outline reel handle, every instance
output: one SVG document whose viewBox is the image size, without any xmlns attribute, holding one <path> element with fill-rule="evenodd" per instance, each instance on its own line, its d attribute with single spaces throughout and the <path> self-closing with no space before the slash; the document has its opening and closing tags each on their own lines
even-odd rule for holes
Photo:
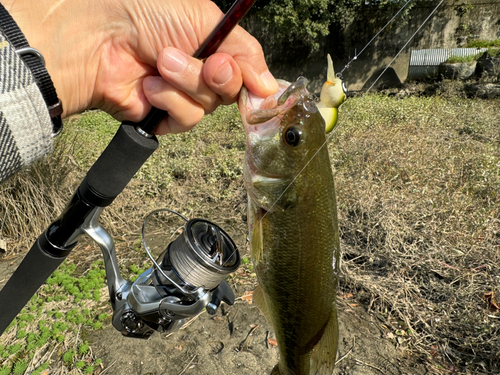
<svg viewBox="0 0 500 375">
<path fill-rule="evenodd" d="M 221 303 L 224 302 L 229 305 L 234 305 L 235 301 L 235 296 L 233 290 L 224 279 L 219 285 L 217 289 L 213 292 L 211 301 L 206 307 L 207 312 L 211 315 L 215 315 Z"/>
</svg>

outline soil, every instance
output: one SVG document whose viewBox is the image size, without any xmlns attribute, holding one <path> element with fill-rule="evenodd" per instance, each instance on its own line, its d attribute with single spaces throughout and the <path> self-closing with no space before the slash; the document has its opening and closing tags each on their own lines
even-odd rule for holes
<svg viewBox="0 0 500 375">
<path fill-rule="evenodd" d="M 94 356 L 103 360 L 104 373 L 111 375 L 171 375 L 190 374 L 205 375 L 221 374 L 232 375 L 269 374 L 278 361 L 278 349 L 273 344 L 273 330 L 257 307 L 248 301 L 238 298 L 233 306 L 222 304 L 216 315 L 212 316 L 205 312 L 189 322 L 180 330 L 169 335 L 162 333 L 156 333 L 148 340 L 125 338 L 108 323 L 109 327 L 101 331 L 86 332 L 85 337 L 91 345 Z M 404 375 L 421 375 L 428 373 L 425 365 L 409 355 L 398 343 L 397 338 L 372 315 L 367 312 L 365 306 L 350 295 L 345 299 L 340 295 L 338 303 L 340 332 L 339 347 L 337 358 L 338 363 L 333 374 L 367 375 L 371 374 Z M 0 290 L 19 264 L 23 256 L 10 255 L 0 261 Z M 241 296 L 251 289 L 251 282 L 232 286 L 236 295 Z M 154 254 L 159 251 L 152 240 L 151 249 Z"/>
<path fill-rule="evenodd" d="M 131 339 L 124 337 L 110 326 L 104 330 L 90 332 L 87 338 L 96 357 L 102 358 L 105 372 L 110 375 L 135 375 L 211 374 L 241 375 L 270 374 L 273 367 L 278 361 L 278 349 L 272 345 L 273 334 L 272 329 L 256 306 L 240 299 L 232 306 L 222 305 L 215 316 L 203 313 L 180 330 L 170 335 L 156 333 L 148 340 Z M 400 348 L 392 334 L 360 305 L 339 299 L 339 317 L 340 333 L 338 361 L 334 374 L 366 375 L 371 374 L 418 375 L 428 373 L 425 365 L 410 357 Z M 0 288 L 4 285 L 22 259 L 21 257 L 0 260 Z M 242 295 L 244 291 L 236 289 L 236 295 Z"/>
<path fill-rule="evenodd" d="M 273 367 L 278 361 L 278 349 L 269 343 L 268 338 L 272 338 L 272 329 L 256 306 L 238 300 L 233 306 L 225 306 L 213 317 L 204 312 L 186 328 L 176 332 L 168 337 L 164 334 L 156 333 L 147 341 L 123 338 L 121 334 L 111 328 L 92 334 L 91 339 L 95 355 L 103 359 L 108 374 L 134 375 L 209 374 L 243 375 L 270 374 Z M 417 363 L 414 359 L 405 357 L 392 340 L 386 338 L 387 334 L 361 306 L 339 311 L 340 334 L 338 360 L 342 357 L 333 374 L 354 374 L 358 375 L 379 374 L 397 375 L 408 374 L 418 375 L 427 373 L 425 366 Z"/>
</svg>

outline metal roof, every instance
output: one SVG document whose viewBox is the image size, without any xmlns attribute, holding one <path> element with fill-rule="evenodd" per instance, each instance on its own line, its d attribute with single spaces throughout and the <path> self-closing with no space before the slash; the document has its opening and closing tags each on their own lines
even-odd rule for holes
<svg viewBox="0 0 500 375">
<path fill-rule="evenodd" d="M 412 50 L 410 56 L 410 61 L 407 79 L 430 78 L 437 76 L 438 72 L 438 66 L 447 60 L 452 56 L 464 57 L 478 54 L 486 51 L 488 48 L 455 48 L 451 49 L 432 49 Z"/>
<path fill-rule="evenodd" d="M 412 50 L 410 58 L 410 66 L 421 66 L 438 65 L 448 60 L 451 56 L 455 56 L 464 57 L 473 55 L 484 52 L 488 49 L 486 48 L 455 48 L 453 49 L 434 49 Z"/>
</svg>

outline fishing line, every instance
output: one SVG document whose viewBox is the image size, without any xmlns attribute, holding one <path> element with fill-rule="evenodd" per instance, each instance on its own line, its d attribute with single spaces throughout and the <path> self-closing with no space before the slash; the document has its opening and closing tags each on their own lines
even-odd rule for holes
<svg viewBox="0 0 500 375">
<path fill-rule="evenodd" d="M 298 173 L 267 211 L 264 214 L 259 221 L 259 225 L 263 219 L 272 209 L 286 192 L 312 161 L 322 149 L 330 140 L 340 126 L 338 124 L 327 137 L 325 141 L 311 157 L 301 170 Z M 362 96 L 362 97 L 366 95 L 374 86 L 377 81 L 381 78 L 384 73 L 400 54 L 431 17 L 434 14 L 444 1 L 445 0 L 441 0 L 440 2 L 418 28 L 415 33 L 411 36 L 405 44 L 377 78 L 374 82 L 369 88 Z M 346 117 L 349 117 L 359 105 L 359 101 L 351 110 L 350 112 L 346 113 Z"/>
<path fill-rule="evenodd" d="M 259 225 L 266 215 L 271 211 L 281 198 L 293 184 L 317 155 L 330 140 L 342 123 L 339 123 L 326 138 L 324 142 L 311 157 L 304 166 L 292 180 L 275 201 L 259 220 Z M 381 78 L 384 73 L 400 54 L 407 46 L 410 42 L 442 4 L 445 0 L 441 0 L 440 2 L 423 22 L 391 61 L 368 89 L 361 97 L 365 96 L 374 86 L 377 81 Z M 353 60 L 352 59 L 340 73 L 342 73 L 351 62 L 357 58 L 366 48 L 380 33 L 407 5 L 411 0 L 408 1 L 398 12 L 372 39 Z M 359 101 L 346 115 L 345 117 L 349 117 L 359 105 Z M 223 266 L 228 262 L 226 261 Z"/>
<path fill-rule="evenodd" d="M 410 42 L 412 40 L 425 24 L 437 10 L 439 7 L 444 1 L 445 0 L 441 0 L 441 2 L 434 9 L 415 32 L 408 40 L 391 61 L 382 72 L 369 88 L 367 92 L 374 86 L 390 66 L 400 54 L 407 46 Z"/>
<path fill-rule="evenodd" d="M 360 52 L 361 53 L 357 54 L 355 49 L 355 55 L 344 67 L 338 74 L 337 72 L 337 77 L 341 78 L 342 80 L 342 74 L 345 70 L 349 68 L 351 63 L 357 59 L 363 52 L 379 35 L 401 12 L 411 1 L 412 0 L 408 0 L 391 19 L 387 22 L 385 26 L 382 27 L 372 38 L 365 46 Z"/>
</svg>

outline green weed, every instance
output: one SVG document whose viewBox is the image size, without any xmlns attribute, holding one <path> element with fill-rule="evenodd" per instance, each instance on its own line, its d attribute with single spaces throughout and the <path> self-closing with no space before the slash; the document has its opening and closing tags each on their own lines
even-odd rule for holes
<svg viewBox="0 0 500 375">
<path fill-rule="evenodd" d="M 72 350 L 69 350 L 64 353 L 62 358 L 64 362 L 68 363 L 72 362 L 76 354 L 74 350 L 70 349 Z"/>
<path fill-rule="evenodd" d="M 64 263 L 47 280 L 47 284 L 40 289 L 39 293 L 32 298 L 26 307 L 11 324 L 11 329 L 15 329 L 14 341 L 2 342 L 0 353 L 0 366 L 4 366 L 1 371 L 7 372 L 6 363 L 2 363 L 4 359 L 13 361 L 14 365 L 8 369 L 16 374 L 24 374 L 26 370 L 24 357 L 31 358 L 36 351 L 44 350 L 45 352 L 53 349 L 58 344 L 65 342 L 70 344 L 75 340 L 76 332 L 83 326 L 90 330 L 102 328 L 101 320 L 105 320 L 109 315 L 95 309 L 99 306 L 93 298 L 100 297 L 99 289 L 105 286 L 105 272 L 102 268 L 102 262 L 95 262 L 83 277 L 76 274 L 77 270 L 76 265 Z M 69 366 L 75 361 L 82 360 L 83 355 L 87 359 L 90 352 L 90 345 L 85 342 L 74 347 L 78 350 L 71 349 L 61 354 L 59 360 L 62 366 Z M 34 370 L 33 374 L 41 374 L 48 366 L 48 362 Z M 86 308 L 75 308 L 74 303 L 79 301 L 86 304 Z M 80 293 L 80 288 L 85 289 L 85 293 Z M 16 360 L 21 354 L 23 358 Z"/>
<path fill-rule="evenodd" d="M 87 354 L 89 350 L 90 347 L 88 343 L 84 343 L 80 345 L 78 349 L 78 352 L 83 355 L 83 354 Z"/>
<path fill-rule="evenodd" d="M 13 373 L 16 375 L 23 375 L 26 370 L 28 366 L 28 361 L 26 360 L 20 360 L 16 362 L 13 368 Z"/>
<path fill-rule="evenodd" d="M 495 39 L 497 40 L 477 40 L 469 42 L 466 47 L 469 48 L 483 48 L 500 47 L 500 39 Z"/>
<path fill-rule="evenodd" d="M 478 54 L 480 55 L 459 56 L 455 56 L 453 55 L 449 57 L 446 61 L 446 63 L 471 63 L 478 60 L 477 59 L 483 54 Z"/>
</svg>

